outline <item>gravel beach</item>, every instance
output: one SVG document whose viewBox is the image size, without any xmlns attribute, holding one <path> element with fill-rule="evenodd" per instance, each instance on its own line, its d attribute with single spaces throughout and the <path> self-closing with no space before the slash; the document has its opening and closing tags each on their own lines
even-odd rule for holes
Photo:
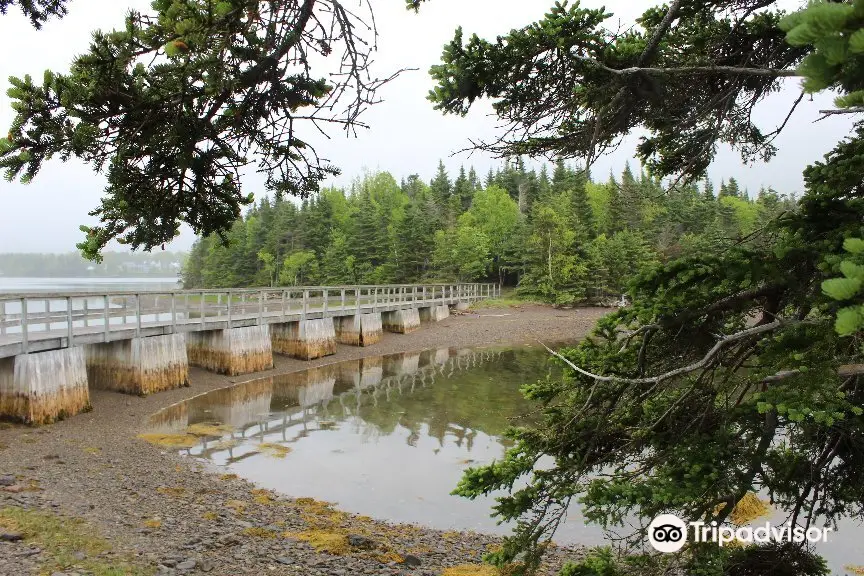
<svg viewBox="0 0 864 576">
<path fill-rule="evenodd" d="M 325 504 L 307 499 L 294 499 L 257 489 L 253 484 L 136 438 L 145 429 L 147 417 L 161 408 L 203 392 L 272 374 L 289 372 L 341 360 L 446 346 L 457 347 L 561 341 L 583 337 L 608 309 L 592 308 L 564 310 L 528 304 L 517 307 L 484 309 L 454 316 L 408 335 L 386 334 L 381 342 L 366 349 L 339 345 L 337 355 L 306 362 L 276 355 L 274 370 L 235 378 L 190 368 L 190 387 L 141 398 L 104 391 L 91 391 L 92 411 L 49 426 L 35 428 L 0 423 L 0 574 L 5 575 L 202 574 L 227 575 L 265 574 L 302 576 L 371 574 L 440 575 L 449 567 L 480 563 L 482 555 L 496 545 L 496 537 L 471 533 L 444 532 L 403 525 L 394 525 L 344 513 Z M 575 551 L 554 547 L 549 559 L 556 565 Z M 476 574 L 491 574 L 478 566 Z"/>
</svg>

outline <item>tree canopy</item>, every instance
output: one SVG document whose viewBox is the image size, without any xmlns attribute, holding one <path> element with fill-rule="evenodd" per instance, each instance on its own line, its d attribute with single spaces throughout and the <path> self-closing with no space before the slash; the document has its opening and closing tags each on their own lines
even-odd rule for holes
<svg viewBox="0 0 864 576">
<path fill-rule="evenodd" d="M 9 93 L 17 114 L 6 137 L 0 140 L 0 166 L 8 179 L 32 180 L 50 158 L 79 158 L 108 177 L 101 205 L 90 214 L 100 217 L 100 225 L 84 229 L 87 238 L 78 246 L 86 256 L 94 259 L 112 238 L 133 248 L 150 249 L 173 239 L 184 221 L 200 234 L 224 234 L 253 196 L 241 188 L 240 173 L 252 165 L 267 176 L 267 189 L 277 194 L 306 196 L 318 190 L 321 180 L 339 170 L 320 158 L 306 138 L 331 124 L 350 132 L 363 125 L 359 115 L 376 100 L 375 92 L 387 79 L 373 79 L 369 67 L 377 33 L 371 13 L 346 8 L 339 0 L 266 1 L 228 0 L 154 0 L 151 14 L 130 11 L 122 28 L 109 32 L 95 31 L 89 52 L 75 58 L 67 74 L 46 71 L 41 77 L 12 78 Z M 37 24 L 50 14 L 63 14 L 63 2 L 26 0 L 19 5 Z"/>
<path fill-rule="evenodd" d="M 66 0 L 0 0 L 0 14 L 6 15 L 9 9 L 17 4 L 24 16 L 30 19 L 33 26 L 38 29 L 51 17 L 62 17 L 67 13 Z"/>
</svg>

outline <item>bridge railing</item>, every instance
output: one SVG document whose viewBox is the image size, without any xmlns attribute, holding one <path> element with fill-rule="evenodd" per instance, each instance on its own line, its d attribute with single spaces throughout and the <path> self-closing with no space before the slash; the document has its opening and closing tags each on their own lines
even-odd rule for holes
<svg viewBox="0 0 864 576">
<path fill-rule="evenodd" d="M 213 290 L 139 291 L 8 294 L 0 294 L 0 343 L 12 341 L 22 343 L 22 351 L 26 353 L 29 340 L 53 337 L 67 338 L 68 346 L 72 345 L 76 335 L 82 335 L 105 334 L 101 341 L 110 342 L 111 332 L 133 330 L 137 336 L 144 329 L 155 326 L 170 326 L 170 332 L 207 329 L 207 325 L 217 322 L 228 327 L 238 321 L 277 322 L 281 319 L 305 319 L 308 314 L 327 316 L 348 312 L 395 306 L 402 307 L 451 303 L 459 301 L 474 301 L 500 295 L 500 288 L 497 284 L 479 283 L 437 284 L 420 284 L 317 286 Z"/>
</svg>

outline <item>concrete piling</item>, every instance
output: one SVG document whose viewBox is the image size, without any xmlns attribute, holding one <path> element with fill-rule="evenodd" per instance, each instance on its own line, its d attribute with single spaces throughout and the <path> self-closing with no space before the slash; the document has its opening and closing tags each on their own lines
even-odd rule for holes
<svg viewBox="0 0 864 576">
<path fill-rule="evenodd" d="M 269 325 L 261 325 L 247 327 L 187 333 L 187 352 L 189 364 L 196 365 L 215 372 L 233 376 L 266 370 L 273 368 L 272 350 Z"/>
<path fill-rule="evenodd" d="M 55 350 L 0 359 L 0 416 L 36 425 L 47 424 L 89 410 L 90 404 L 84 351 L 81 347 Z"/>
<path fill-rule="evenodd" d="M 420 328 L 420 319 L 418 310 L 415 308 L 392 311 L 382 313 L 382 322 L 384 330 L 397 333 L 406 334 L 415 331 Z"/>
<path fill-rule="evenodd" d="M 419 317 L 421 322 L 437 322 L 445 319 L 449 317 L 449 307 L 446 305 L 437 305 L 433 306 L 419 308 Z"/>
<path fill-rule="evenodd" d="M 88 345 L 84 346 L 89 384 L 96 389 L 111 390 L 130 394 L 145 395 L 188 385 L 188 362 L 186 346 L 186 335 L 182 333 Z"/>
<path fill-rule="evenodd" d="M 357 346 L 368 346 L 376 343 L 380 341 L 382 337 L 382 318 L 381 313 L 368 313 L 334 318 L 334 325 L 337 339 L 340 343 Z"/>
<path fill-rule="evenodd" d="M 336 354 L 336 336 L 333 318 L 321 318 L 323 319 L 305 320 L 271 325 L 272 348 L 274 352 L 305 360 L 309 360 L 329 355 Z"/>
</svg>

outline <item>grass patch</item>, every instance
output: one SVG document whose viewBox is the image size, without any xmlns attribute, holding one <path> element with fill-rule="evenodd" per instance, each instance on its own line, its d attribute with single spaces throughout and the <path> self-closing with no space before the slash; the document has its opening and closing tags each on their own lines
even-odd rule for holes
<svg viewBox="0 0 864 576">
<path fill-rule="evenodd" d="M 26 542 L 34 543 L 43 549 L 44 560 L 41 567 L 43 572 L 48 573 L 63 571 L 73 565 L 80 566 L 82 571 L 97 576 L 149 576 L 154 572 L 150 569 L 135 565 L 124 559 L 97 557 L 112 550 L 110 542 L 95 534 L 92 528 L 81 520 L 62 517 L 47 512 L 28 510 L 18 507 L 8 507 L 0 509 L 0 527 L 21 532 Z M 82 561 L 76 558 L 75 553 L 83 553 L 87 556 Z"/>
<path fill-rule="evenodd" d="M 186 494 L 186 489 L 182 487 L 163 487 L 165 486 L 156 488 L 157 493 L 174 497 L 178 497 L 182 496 Z"/>
<path fill-rule="evenodd" d="M 864 576 L 864 566 L 848 565 L 843 568 L 856 576 Z"/>
<path fill-rule="evenodd" d="M 238 475 L 233 473 L 229 473 L 227 474 L 223 474 L 219 476 L 219 479 L 225 481 L 233 480 L 238 479 Z"/>
<path fill-rule="evenodd" d="M 769 515 L 772 511 L 771 506 L 765 501 L 759 498 L 753 492 L 748 492 L 735 506 L 732 511 L 729 518 L 732 523 L 736 525 L 741 526 L 759 518 Z M 717 506 L 716 511 L 722 510 L 723 504 Z"/>
<path fill-rule="evenodd" d="M 371 558 L 383 563 L 395 562 L 400 563 L 405 560 L 396 550 L 414 554 L 423 552 L 419 550 L 405 550 L 404 540 L 416 527 L 403 525 L 397 526 L 375 523 L 371 518 L 360 516 L 353 517 L 346 513 L 335 509 L 333 504 L 309 498 L 300 498 L 294 502 L 309 529 L 297 532 L 284 532 L 284 537 L 309 543 L 316 551 L 336 555 L 357 555 Z M 369 538 L 374 544 L 371 549 L 360 549 L 352 547 L 348 540 L 349 533 Z"/>
<path fill-rule="evenodd" d="M 144 527 L 155 529 L 161 528 L 162 524 L 161 520 L 157 519 L 148 519 L 143 522 Z"/>
<path fill-rule="evenodd" d="M 226 507 L 232 510 L 237 514 L 242 514 L 245 510 L 247 505 L 245 502 L 238 500 L 228 500 L 225 504 Z"/>
<path fill-rule="evenodd" d="M 498 309 L 517 308 L 529 304 L 539 304 L 541 303 L 533 300 L 510 297 L 506 297 L 482 300 L 472 303 L 470 308 L 473 310 L 492 309 Z"/>
<path fill-rule="evenodd" d="M 283 535 L 288 538 L 307 542 L 318 552 L 322 552 L 334 555 L 347 555 L 351 550 L 346 533 L 321 530 L 310 530 L 301 532 L 287 532 Z"/>
<path fill-rule="evenodd" d="M 199 438 L 191 434 L 174 434 L 152 433 L 138 434 L 138 438 L 158 446 L 171 449 L 189 449 L 197 446 L 199 442 Z"/>
<path fill-rule="evenodd" d="M 85 447 L 84 446 L 83 451 L 91 455 L 97 455 L 101 453 L 101 448 L 95 447 Z"/>
<path fill-rule="evenodd" d="M 214 521 L 218 519 L 219 517 L 217 513 L 210 511 L 203 513 L 202 516 L 205 520 Z"/>
<path fill-rule="evenodd" d="M 258 451 L 267 456 L 274 458 L 285 458 L 292 450 L 291 448 L 283 445 L 272 443 L 262 443 L 257 446 Z"/>
<path fill-rule="evenodd" d="M 253 499 L 256 503 L 264 505 L 271 504 L 274 500 L 269 491 L 264 489 L 253 489 L 251 492 L 253 496 Z"/>
<path fill-rule="evenodd" d="M 216 422 L 218 423 L 200 423 L 187 426 L 186 433 L 194 436 L 203 437 L 220 437 L 235 431 L 234 427 Z"/>
<path fill-rule="evenodd" d="M 499 571 L 493 566 L 478 564 L 466 564 L 448 568 L 443 571 L 441 576 L 499 576 Z"/>
<path fill-rule="evenodd" d="M 276 535 L 275 533 L 265 528 L 261 527 L 249 527 L 251 528 L 246 528 L 243 532 L 246 536 L 263 539 L 273 539 Z"/>
</svg>

